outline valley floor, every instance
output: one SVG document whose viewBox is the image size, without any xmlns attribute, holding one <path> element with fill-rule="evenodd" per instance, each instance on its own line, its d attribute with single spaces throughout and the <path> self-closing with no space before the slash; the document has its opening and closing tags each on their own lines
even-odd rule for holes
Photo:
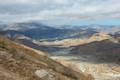
<svg viewBox="0 0 120 80">
<path fill-rule="evenodd" d="M 96 63 L 84 62 L 76 59 L 80 59 L 82 57 L 78 56 L 73 56 L 75 57 L 71 56 L 52 56 L 51 58 L 56 60 L 67 66 L 71 66 L 72 68 L 77 70 L 78 71 L 79 70 L 83 72 L 88 74 L 92 74 L 94 76 L 95 80 L 120 80 L 120 66 L 116 64 L 104 63 Z"/>
</svg>

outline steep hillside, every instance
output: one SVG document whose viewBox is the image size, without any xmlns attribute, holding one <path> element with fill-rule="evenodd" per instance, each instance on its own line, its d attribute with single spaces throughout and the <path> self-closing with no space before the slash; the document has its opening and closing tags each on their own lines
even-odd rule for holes
<svg viewBox="0 0 120 80">
<path fill-rule="evenodd" d="M 92 80 L 92 79 L 91 75 L 85 75 L 81 73 L 76 72 L 67 67 L 65 67 L 59 63 L 49 58 L 43 52 L 39 52 L 39 53 L 29 48 L 19 44 L 13 42 L 3 37 L 0 37 L 0 80 Z"/>
<path fill-rule="evenodd" d="M 73 68 L 78 70 L 76 71 L 83 70 L 81 71 L 87 74 L 92 74 L 93 77 L 94 75 L 94 79 L 97 80 L 119 80 L 120 78 L 120 43 L 116 41 L 114 41 L 114 39 L 109 38 L 111 39 L 100 40 L 89 43 L 84 44 L 76 46 L 73 46 L 73 49 L 71 49 L 70 53 L 69 53 L 65 55 L 56 56 L 52 56 L 52 58 L 59 61 L 63 64 L 73 66 L 75 67 Z M 66 61 L 66 63 L 64 62 L 61 61 Z"/>
<path fill-rule="evenodd" d="M 103 63 L 107 62 L 111 62 L 118 63 L 120 62 L 120 53 L 119 55 L 120 51 L 120 44 L 116 42 L 114 42 L 108 39 L 101 41 L 97 41 L 90 43 L 82 45 L 76 46 L 72 51 L 71 49 L 71 54 L 74 54 L 79 55 L 85 57 L 87 57 L 85 58 L 89 60 L 87 61 L 100 62 L 105 62 Z"/>
</svg>

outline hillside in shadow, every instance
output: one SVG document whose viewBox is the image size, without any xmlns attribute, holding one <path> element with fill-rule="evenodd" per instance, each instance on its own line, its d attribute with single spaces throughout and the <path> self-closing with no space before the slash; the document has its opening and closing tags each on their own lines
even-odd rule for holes
<svg viewBox="0 0 120 80">
<path fill-rule="evenodd" d="M 75 48 L 71 50 L 70 54 L 73 56 L 78 56 L 78 59 L 76 59 L 76 61 L 79 60 L 84 61 L 96 63 L 115 63 L 120 64 L 120 44 L 118 43 L 113 42 L 113 41 L 108 40 L 104 40 L 102 41 L 97 41 L 82 45 L 76 46 L 73 47 Z"/>
</svg>

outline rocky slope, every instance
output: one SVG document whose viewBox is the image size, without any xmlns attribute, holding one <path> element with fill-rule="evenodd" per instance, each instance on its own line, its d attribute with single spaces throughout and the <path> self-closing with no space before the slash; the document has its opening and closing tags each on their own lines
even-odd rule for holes
<svg viewBox="0 0 120 80">
<path fill-rule="evenodd" d="M 74 66 L 74 69 L 78 71 L 81 70 L 83 70 L 81 71 L 88 74 L 92 74 L 93 77 L 94 75 L 95 80 L 119 80 L 120 78 L 120 44 L 118 40 L 113 38 L 109 36 L 108 36 L 102 40 L 98 40 L 103 38 L 101 36 L 101 38 L 96 35 L 97 36 L 93 36 L 92 39 L 95 40 L 96 38 L 96 41 L 91 42 L 78 45 L 77 46 L 73 46 L 73 50 L 72 48 L 71 50 L 68 54 L 64 56 L 65 55 L 56 56 L 52 56 L 52 58 L 60 62 L 66 66 L 72 66 L 70 67 Z"/>
<path fill-rule="evenodd" d="M 3 37 L 0 37 L 0 80 L 91 80 L 93 79 L 91 75 L 85 75 L 79 72 L 73 70 L 69 68 L 64 66 L 57 62 L 51 59 L 46 55 L 42 52 L 39 52 L 35 51 L 32 49 L 19 44 L 11 41 Z"/>
<path fill-rule="evenodd" d="M 73 63 L 77 64 L 78 68 L 82 70 L 83 70 L 83 72 L 89 73 L 93 75 L 95 78 L 95 80 L 119 80 L 120 78 L 120 43 L 119 43 L 115 41 L 116 42 L 106 39 L 108 40 L 98 41 L 82 45 L 80 45 L 76 47 L 72 50 L 71 51 L 72 56 L 74 56 L 74 58 L 69 60 L 70 61 L 75 62 Z"/>
</svg>

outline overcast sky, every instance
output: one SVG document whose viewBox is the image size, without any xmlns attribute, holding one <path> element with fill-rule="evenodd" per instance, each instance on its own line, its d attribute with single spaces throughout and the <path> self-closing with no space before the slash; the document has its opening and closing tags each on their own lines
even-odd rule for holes
<svg viewBox="0 0 120 80">
<path fill-rule="evenodd" d="M 49 24 L 53 24 L 57 25 L 62 24 L 119 24 L 120 18 L 120 0 L 0 0 L 0 21 L 6 22 L 27 21 L 33 21 L 35 20 L 44 22 Z"/>
</svg>

